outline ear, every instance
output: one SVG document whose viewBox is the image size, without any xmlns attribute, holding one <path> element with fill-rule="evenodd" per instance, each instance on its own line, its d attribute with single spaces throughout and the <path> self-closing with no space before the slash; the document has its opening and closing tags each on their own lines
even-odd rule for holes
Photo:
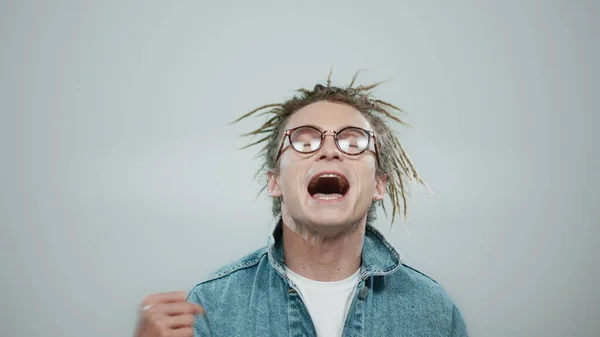
<svg viewBox="0 0 600 337">
<path fill-rule="evenodd" d="M 282 195 L 279 182 L 279 176 L 273 172 L 268 170 L 267 174 L 268 180 L 268 190 L 269 196 L 274 197 L 281 197 Z"/>
<path fill-rule="evenodd" d="M 383 200 L 383 199 L 385 195 L 387 183 L 387 176 L 385 175 L 378 175 L 376 178 L 376 182 L 375 191 L 373 196 L 373 200 L 380 201 L 378 200 Z"/>
</svg>

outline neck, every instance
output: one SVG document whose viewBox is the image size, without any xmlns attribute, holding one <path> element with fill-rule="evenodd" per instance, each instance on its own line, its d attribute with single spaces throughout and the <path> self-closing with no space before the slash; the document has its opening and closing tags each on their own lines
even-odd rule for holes
<svg viewBox="0 0 600 337">
<path fill-rule="evenodd" d="M 347 232 L 336 235 L 322 235 L 297 230 L 298 225 L 287 226 L 284 219 L 283 230 L 283 246 L 286 266 L 294 272 L 306 278 L 318 281 L 338 281 L 351 276 L 360 268 L 362 249 L 365 231 L 365 220 Z"/>
</svg>

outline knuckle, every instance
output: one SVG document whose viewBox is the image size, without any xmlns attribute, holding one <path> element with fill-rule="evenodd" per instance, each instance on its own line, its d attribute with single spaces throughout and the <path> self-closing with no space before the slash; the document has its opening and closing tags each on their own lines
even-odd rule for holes
<svg viewBox="0 0 600 337">
<path fill-rule="evenodd" d="M 141 314 L 144 320 L 151 322 L 155 320 L 156 320 L 157 316 L 155 313 L 155 312 L 154 308 L 151 308 Z"/>
<path fill-rule="evenodd" d="M 161 334 L 162 336 L 166 331 L 166 327 L 167 327 L 164 321 L 159 319 L 155 319 L 157 318 L 150 320 L 150 324 L 153 330 Z"/>
<path fill-rule="evenodd" d="M 165 337 L 170 335 L 170 330 L 168 326 L 162 321 L 161 321 L 162 323 L 158 325 L 158 326 L 157 330 L 160 336 L 165 336 Z"/>
<path fill-rule="evenodd" d="M 182 332 L 182 335 L 186 337 L 193 337 L 193 329 L 191 327 L 181 328 Z"/>
<path fill-rule="evenodd" d="M 141 306 L 147 305 L 151 303 L 155 296 L 154 294 L 150 294 L 150 295 L 145 296 L 142 300 L 140 304 L 143 305 Z"/>
</svg>

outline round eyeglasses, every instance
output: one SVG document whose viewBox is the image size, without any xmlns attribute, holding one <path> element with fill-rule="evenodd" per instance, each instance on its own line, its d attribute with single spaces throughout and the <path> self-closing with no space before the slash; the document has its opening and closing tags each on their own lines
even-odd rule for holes
<svg viewBox="0 0 600 337">
<path fill-rule="evenodd" d="M 356 127 L 348 127 L 344 128 L 339 131 L 327 130 L 323 131 L 313 126 L 301 126 L 296 128 L 286 130 L 278 154 L 278 159 L 287 140 L 293 149 L 299 153 L 308 154 L 318 151 L 324 143 L 325 138 L 328 133 L 332 133 L 336 145 L 339 150 L 345 154 L 353 156 L 361 154 L 368 150 L 371 144 L 371 139 L 375 140 L 375 134 L 371 131 Z M 373 141 L 374 151 L 378 156 L 376 141 Z"/>
</svg>

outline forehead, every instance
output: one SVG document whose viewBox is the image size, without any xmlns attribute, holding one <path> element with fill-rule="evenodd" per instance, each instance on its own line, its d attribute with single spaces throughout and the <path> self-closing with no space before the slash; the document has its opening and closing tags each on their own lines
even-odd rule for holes
<svg viewBox="0 0 600 337">
<path fill-rule="evenodd" d="M 338 130 L 344 127 L 349 126 L 360 127 L 371 131 L 371 127 L 367 120 L 360 111 L 348 105 L 340 103 L 335 103 L 322 101 L 311 104 L 299 110 L 292 115 L 288 122 L 287 128 L 292 128 L 304 125 L 314 125 L 324 130 Z"/>
</svg>

